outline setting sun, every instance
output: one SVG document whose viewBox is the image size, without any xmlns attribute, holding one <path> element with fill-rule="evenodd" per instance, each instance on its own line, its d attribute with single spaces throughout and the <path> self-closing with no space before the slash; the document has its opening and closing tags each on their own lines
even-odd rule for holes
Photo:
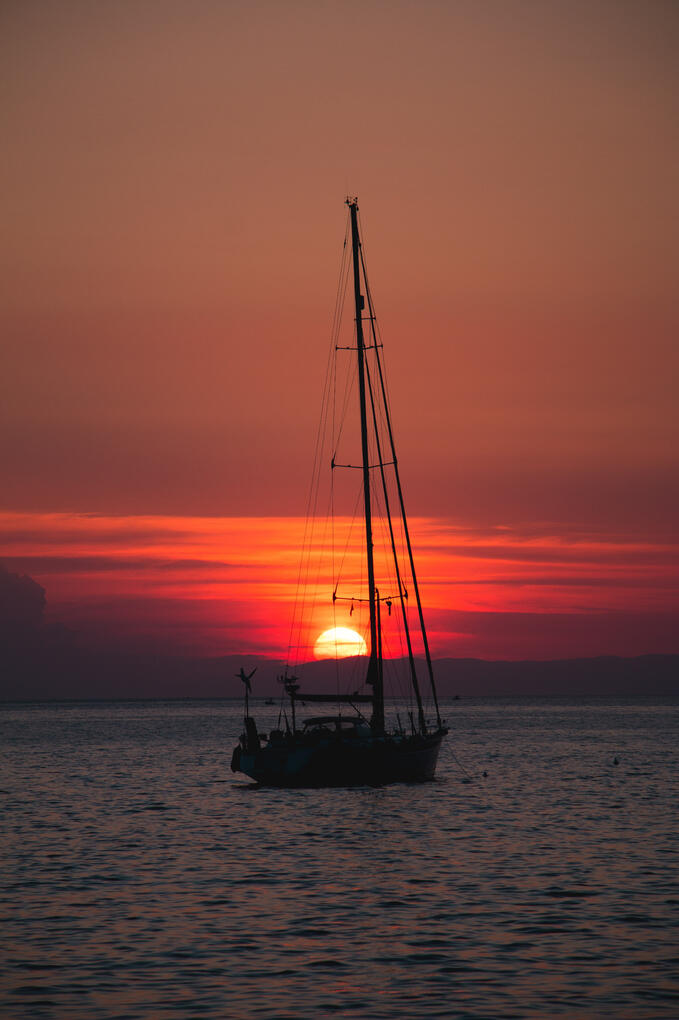
<svg viewBox="0 0 679 1020">
<path fill-rule="evenodd" d="M 365 640 L 357 632 L 345 627 L 337 627 L 325 631 L 319 635 L 314 646 L 314 654 L 317 659 L 330 658 L 341 658 L 366 654 L 367 650 Z"/>
</svg>

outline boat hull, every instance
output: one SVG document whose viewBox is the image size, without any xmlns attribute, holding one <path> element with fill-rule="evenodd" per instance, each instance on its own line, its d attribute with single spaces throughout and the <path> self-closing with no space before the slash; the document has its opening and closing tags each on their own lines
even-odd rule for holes
<svg viewBox="0 0 679 1020">
<path fill-rule="evenodd" d="M 302 737 L 293 736 L 278 744 L 270 744 L 250 752 L 239 747 L 235 749 L 231 769 L 244 773 L 260 785 L 286 788 L 299 787 L 337 787 L 367 785 L 376 786 L 401 782 L 426 782 L 434 779 L 440 746 L 446 730 L 440 730 L 426 736 L 371 737 L 363 740 L 345 740 L 307 741 Z"/>
</svg>

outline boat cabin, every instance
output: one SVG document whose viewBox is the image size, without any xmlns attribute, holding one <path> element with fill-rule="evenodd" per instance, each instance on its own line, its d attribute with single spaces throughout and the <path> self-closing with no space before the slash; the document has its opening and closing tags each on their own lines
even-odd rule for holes
<svg viewBox="0 0 679 1020">
<path fill-rule="evenodd" d="M 324 732 L 328 733 L 352 735 L 370 734 L 370 727 L 366 722 L 358 718 L 350 718 L 329 715 L 327 716 L 319 716 L 306 719 L 302 722 L 303 732 L 307 734 Z"/>
</svg>

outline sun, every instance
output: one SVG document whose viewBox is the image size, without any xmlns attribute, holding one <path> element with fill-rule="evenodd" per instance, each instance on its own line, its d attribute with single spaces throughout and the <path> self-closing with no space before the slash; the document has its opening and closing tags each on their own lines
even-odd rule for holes
<svg viewBox="0 0 679 1020">
<path fill-rule="evenodd" d="M 316 659 L 333 658 L 340 658 L 363 655 L 367 654 L 366 642 L 357 632 L 345 627 L 338 627 L 323 631 L 316 640 L 314 647 L 314 654 Z"/>
</svg>

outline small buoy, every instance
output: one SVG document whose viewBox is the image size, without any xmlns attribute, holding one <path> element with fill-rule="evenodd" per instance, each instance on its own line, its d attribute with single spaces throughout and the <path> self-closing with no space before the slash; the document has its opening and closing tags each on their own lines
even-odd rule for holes
<svg viewBox="0 0 679 1020">
<path fill-rule="evenodd" d="M 619 761 L 617 757 L 614 757 L 613 763 L 616 767 L 619 763 Z"/>
<path fill-rule="evenodd" d="M 484 778 L 487 777 L 488 774 L 487 771 L 484 770 L 483 775 Z"/>
</svg>

